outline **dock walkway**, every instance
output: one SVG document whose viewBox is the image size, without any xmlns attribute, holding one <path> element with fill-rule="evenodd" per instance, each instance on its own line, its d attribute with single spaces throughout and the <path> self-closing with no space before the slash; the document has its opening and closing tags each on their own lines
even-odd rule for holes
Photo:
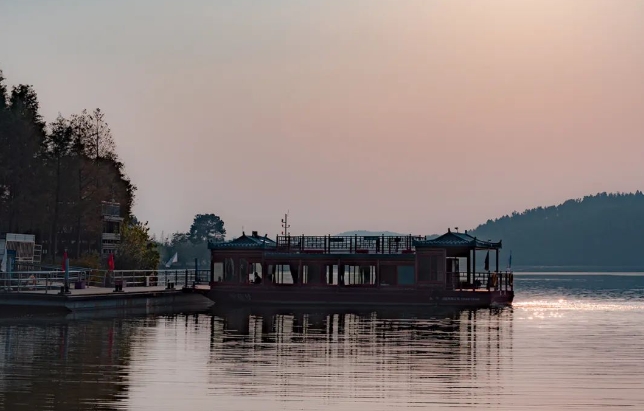
<svg viewBox="0 0 644 411">
<path fill-rule="evenodd" d="M 18 292 L 12 291 L 0 292 L 0 307 L 14 311 L 25 312 L 35 312 L 52 311 L 71 312 L 91 310 L 128 310 L 138 308 L 144 308 L 151 309 L 155 307 L 186 306 L 196 306 L 206 308 L 212 305 L 212 301 L 207 298 L 201 293 L 195 292 L 193 288 L 175 289 L 168 289 L 162 286 L 153 286 L 149 287 L 126 287 L 121 291 L 115 292 L 113 288 L 101 287 L 91 287 L 83 289 L 72 289 L 69 294 L 63 294 L 49 290 L 26 290 Z"/>
</svg>

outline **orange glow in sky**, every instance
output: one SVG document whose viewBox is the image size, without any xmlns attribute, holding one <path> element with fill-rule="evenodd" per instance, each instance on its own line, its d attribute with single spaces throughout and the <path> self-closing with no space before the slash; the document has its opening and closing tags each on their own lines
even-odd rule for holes
<svg viewBox="0 0 644 411">
<path fill-rule="evenodd" d="M 241 227 L 276 234 L 282 214 L 290 208 L 293 233 L 328 234 L 354 229 L 388 230 L 424 234 L 444 231 L 448 227 L 472 228 L 488 218 L 602 191 L 636 191 L 644 186 L 643 158 L 644 148 L 644 2 L 604 0 L 390 1 L 253 1 L 215 2 L 200 0 L 177 2 L 144 0 L 135 2 L 118 1 L 2 2 L 0 6 L 0 39 L 0 65 L 9 82 L 34 84 L 46 119 L 99 107 L 105 112 L 127 171 L 138 188 L 135 213 L 157 232 L 186 231 L 195 213 L 215 212 L 223 218 L 231 234 L 241 233 Z"/>
</svg>

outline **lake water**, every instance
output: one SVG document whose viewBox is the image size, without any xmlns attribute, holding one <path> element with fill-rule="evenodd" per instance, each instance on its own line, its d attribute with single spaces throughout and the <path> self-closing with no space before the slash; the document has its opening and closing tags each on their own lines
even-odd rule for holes
<svg viewBox="0 0 644 411">
<path fill-rule="evenodd" d="M 515 276 L 516 301 L 512 308 L 457 311 L 450 310 L 418 312 L 392 311 L 365 312 L 315 311 L 288 313 L 243 310 L 112 319 L 72 320 L 61 318 L 0 319 L 0 408 L 8 410 L 109 410 L 360 410 L 449 409 L 540 410 L 644 409 L 644 275 L 519 274 Z"/>
</svg>

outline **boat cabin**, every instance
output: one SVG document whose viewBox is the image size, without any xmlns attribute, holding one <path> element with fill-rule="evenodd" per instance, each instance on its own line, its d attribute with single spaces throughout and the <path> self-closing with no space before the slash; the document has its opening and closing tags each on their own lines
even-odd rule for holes
<svg viewBox="0 0 644 411">
<path fill-rule="evenodd" d="M 439 288 L 443 290 L 509 290 L 508 275 L 499 272 L 499 253 L 502 247 L 502 242 L 483 241 L 466 233 L 448 231 L 443 235 L 432 239 L 422 236 L 278 236 L 274 240 L 254 232 L 250 235 L 245 234 L 231 241 L 208 243 L 211 254 L 210 281 L 211 287 L 223 284 L 248 285 L 254 287 L 299 287 L 314 286 L 387 288 L 392 287 L 423 288 Z M 494 269 L 490 271 L 490 251 L 495 259 Z"/>
</svg>

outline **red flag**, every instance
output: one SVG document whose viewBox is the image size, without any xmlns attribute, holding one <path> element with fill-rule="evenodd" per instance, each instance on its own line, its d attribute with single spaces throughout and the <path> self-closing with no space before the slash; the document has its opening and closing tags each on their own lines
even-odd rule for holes
<svg viewBox="0 0 644 411">
<path fill-rule="evenodd" d="M 66 251 L 65 251 L 63 255 L 62 264 L 62 270 L 65 271 L 66 269 L 66 262 L 68 258 L 68 255 Z"/>
<path fill-rule="evenodd" d="M 108 266 L 109 270 L 113 271 L 114 269 L 114 256 L 111 252 L 108 257 Z"/>
</svg>

